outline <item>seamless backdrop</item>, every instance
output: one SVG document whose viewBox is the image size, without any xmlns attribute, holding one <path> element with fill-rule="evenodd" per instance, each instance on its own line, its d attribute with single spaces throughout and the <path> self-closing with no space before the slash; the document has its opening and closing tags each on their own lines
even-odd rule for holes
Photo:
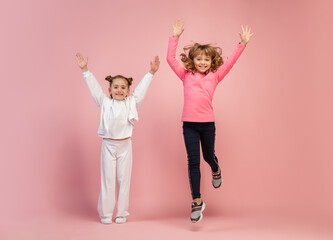
<svg viewBox="0 0 333 240">
<path fill-rule="evenodd" d="M 136 124 L 133 137 L 133 167 L 130 212 L 134 218 L 181 216 L 187 217 L 191 201 L 187 172 L 186 154 L 183 142 L 181 116 L 183 100 L 182 83 L 165 62 L 168 38 L 172 33 L 171 24 L 177 19 L 185 20 L 185 30 L 179 42 L 178 56 L 183 47 L 193 42 L 212 43 L 222 48 L 225 59 L 230 55 L 238 42 L 242 24 L 251 26 L 255 34 L 235 66 L 217 88 L 213 101 L 216 119 L 216 153 L 221 163 L 224 180 L 223 188 L 216 190 L 211 187 L 209 167 L 202 163 L 202 193 L 207 205 L 207 214 L 215 215 L 255 213 L 266 214 L 302 214 L 306 216 L 333 215 L 332 157 L 333 122 L 332 41 L 331 20 L 332 2 L 323 0 L 297 0 L 289 1 L 273 0 L 199 1 L 195 0 L 143 1 L 88 1 L 42 0 L 21 1 L 3 1 L 0 13 L 2 34 L 0 47 L 1 85 L 1 116 L 0 187 L 1 191 L 0 222 L 59 215 L 85 217 L 98 220 L 96 209 L 100 183 L 99 160 L 101 140 L 97 135 L 99 112 L 92 99 L 74 58 L 77 51 L 89 57 L 89 68 L 95 75 L 106 93 L 108 83 L 102 79 L 107 75 L 121 74 L 134 77 L 133 90 L 141 78 L 149 69 L 149 62 L 156 55 L 160 56 L 161 64 L 139 113 L 140 121 Z"/>
</svg>

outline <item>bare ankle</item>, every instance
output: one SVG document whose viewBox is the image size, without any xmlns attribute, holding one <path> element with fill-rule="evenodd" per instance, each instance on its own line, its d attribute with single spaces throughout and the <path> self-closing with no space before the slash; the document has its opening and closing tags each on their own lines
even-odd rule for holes
<svg viewBox="0 0 333 240">
<path fill-rule="evenodd" d="M 201 204 L 201 198 L 197 198 L 192 200 L 198 204 Z"/>
</svg>

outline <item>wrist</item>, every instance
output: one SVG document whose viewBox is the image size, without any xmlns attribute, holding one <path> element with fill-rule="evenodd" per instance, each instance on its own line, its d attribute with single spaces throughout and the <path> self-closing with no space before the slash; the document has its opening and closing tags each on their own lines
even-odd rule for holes
<svg viewBox="0 0 333 240">
<path fill-rule="evenodd" d="M 244 46 L 248 45 L 247 44 L 247 42 L 241 41 L 240 44 Z"/>
<path fill-rule="evenodd" d="M 84 72 L 88 71 L 88 68 L 87 67 L 83 67 L 82 69 L 81 67 L 82 72 Z"/>
<path fill-rule="evenodd" d="M 154 75 L 156 71 L 150 70 L 149 73 L 152 73 L 150 74 Z"/>
</svg>

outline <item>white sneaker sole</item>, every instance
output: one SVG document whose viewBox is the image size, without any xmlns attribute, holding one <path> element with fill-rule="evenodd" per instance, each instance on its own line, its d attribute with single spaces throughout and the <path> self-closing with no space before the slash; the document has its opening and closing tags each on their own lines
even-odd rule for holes
<svg viewBox="0 0 333 240">
<path fill-rule="evenodd" d="M 104 224 L 112 224 L 112 219 L 104 218 L 105 219 L 101 219 L 101 223 Z"/>
<path fill-rule="evenodd" d="M 127 220 L 126 217 L 118 217 L 115 219 L 115 223 L 120 224 L 126 223 Z"/>
</svg>

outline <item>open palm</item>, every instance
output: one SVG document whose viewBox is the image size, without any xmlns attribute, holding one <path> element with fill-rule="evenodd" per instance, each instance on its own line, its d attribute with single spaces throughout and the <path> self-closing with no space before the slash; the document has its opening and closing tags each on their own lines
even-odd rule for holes
<svg viewBox="0 0 333 240">
<path fill-rule="evenodd" d="M 251 28 L 248 28 L 248 26 L 245 27 L 245 29 L 242 25 L 242 33 L 239 33 L 239 34 L 241 38 L 241 42 L 244 46 L 245 45 L 249 42 L 251 35 L 252 37 L 254 33 L 252 32 L 251 34 Z"/>
<path fill-rule="evenodd" d="M 87 68 L 88 61 L 88 57 L 86 58 L 83 57 L 81 53 L 77 53 L 76 56 L 77 63 L 80 68 L 82 69 Z"/>
<path fill-rule="evenodd" d="M 173 26 L 173 36 L 178 38 L 183 33 L 184 29 L 184 22 L 180 22 L 180 20 L 176 21 L 172 26 Z"/>
<path fill-rule="evenodd" d="M 157 56 L 154 57 L 156 58 L 152 59 L 154 60 L 150 62 L 151 68 L 150 72 L 153 74 L 159 69 L 160 61 L 159 62 L 159 57 Z"/>
</svg>

